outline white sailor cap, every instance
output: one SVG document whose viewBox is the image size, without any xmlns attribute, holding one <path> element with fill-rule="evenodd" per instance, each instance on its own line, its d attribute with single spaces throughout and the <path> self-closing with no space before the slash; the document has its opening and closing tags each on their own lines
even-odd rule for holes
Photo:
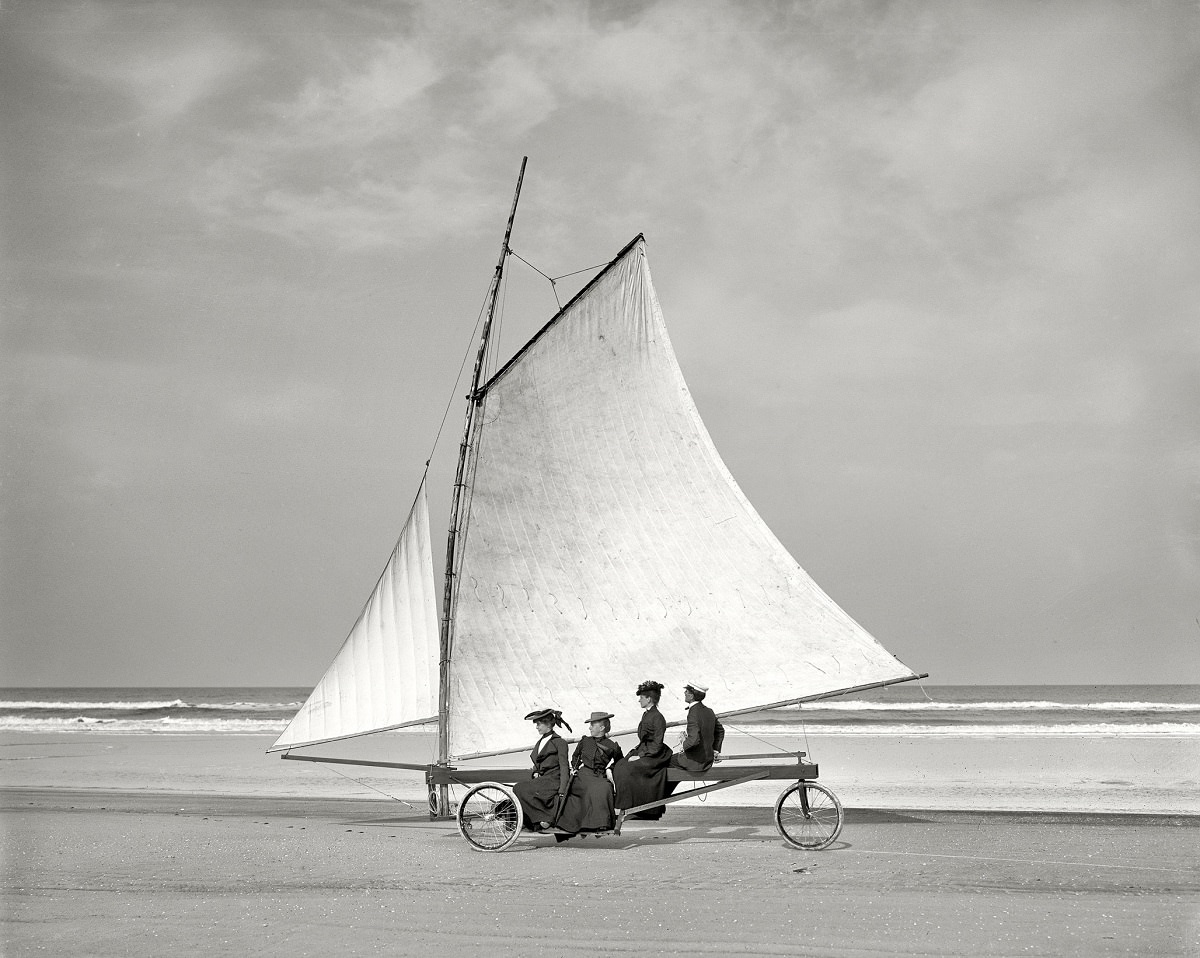
<svg viewBox="0 0 1200 958">
<path fill-rule="evenodd" d="M 707 693 L 708 687 L 697 682 L 687 682 L 685 687 L 704 693 Z"/>
</svg>

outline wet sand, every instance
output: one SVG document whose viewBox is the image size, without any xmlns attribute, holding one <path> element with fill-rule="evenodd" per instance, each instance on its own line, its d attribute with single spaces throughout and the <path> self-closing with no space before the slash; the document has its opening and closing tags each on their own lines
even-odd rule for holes
<svg viewBox="0 0 1200 958">
<path fill-rule="evenodd" d="M 820 767 L 820 780 L 835 790 L 845 805 L 899 809 L 956 809 L 1200 814 L 1200 736 L 1025 737 L 1016 739 L 965 737 L 812 736 L 806 743 L 792 739 L 756 740 L 732 732 L 726 739 L 726 754 L 759 753 L 773 747 L 806 749 Z M 265 735 L 121 734 L 85 732 L 48 734 L 0 733 L 0 785 L 27 787 L 72 788 L 83 786 L 117 790 L 347 798 L 395 797 L 425 805 L 423 774 L 413 771 L 280 760 L 278 754 L 265 754 L 274 737 Z M 389 733 L 306 750 L 320 754 L 425 764 L 433 760 L 433 739 L 429 734 Z M 772 805 L 780 787 L 777 783 L 756 783 L 709 796 L 709 804 Z M 527 754 L 489 759 L 480 764 L 526 767 Z"/>
<path fill-rule="evenodd" d="M 257 737 L 81 735 L 0 738 L 3 952 L 4 956 L 321 955 L 557 956 L 562 955 L 817 955 L 844 958 L 891 955 L 1200 956 L 1200 816 L 1194 814 L 1194 743 L 1023 744 L 1010 755 L 997 742 L 928 744 L 840 742 L 821 772 L 849 806 L 841 841 L 824 852 L 803 852 L 783 843 L 760 799 L 736 789 L 714 794 L 752 806 L 690 802 L 672 807 L 661 823 L 630 823 L 621 837 L 555 842 L 531 835 L 500 855 L 471 851 L 451 823 L 428 821 L 420 774 L 278 761 Z M 422 743 L 392 742 L 392 758 L 422 761 Z M 1035 811 L 982 811 L 977 804 L 1007 801 Z M 1025 780 L 1008 776 L 1024 763 Z M 1140 761 L 1130 769 L 1121 749 Z"/>
</svg>

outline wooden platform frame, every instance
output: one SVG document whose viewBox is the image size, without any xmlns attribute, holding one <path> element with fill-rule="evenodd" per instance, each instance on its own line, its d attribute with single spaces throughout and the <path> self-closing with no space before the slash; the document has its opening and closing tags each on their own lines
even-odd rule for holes
<svg viewBox="0 0 1200 958">
<path fill-rule="evenodd" d="M 805 752 L 734 755 L 730 761 L 721 761 L 701 773 L 673 767 L 668 768 L 668 780 L 674 782 L 707 782 L 711 784 L 690 788 L 659 800 L 622 810 L 617 823 L 617 832 L 626 816 L 715 791 L 762 780 L 778 780 L 801 781 L 818 779 L 818 765 L 804 762 Z M 291 760 L 424 771 L 427 788 L 431 795 L 436 795 L 442 786 L 456 785 L 468 787 L 486 782 L 509 785 L 530 779 L 529 769 L 503 768 L 460 768 L 449 765 L 421 765 L 393 762 L 335 758 L 286 753 L 280 757 Z M 436 820 L 453 817 L 447 809 L 435 808 L 431 802 L 431 818 Z M 778 759 L 786 755 L 792 756 L 794 761 L 786 763 L 777 761 L 745 762 L 758 759 Z"/>
</svg>

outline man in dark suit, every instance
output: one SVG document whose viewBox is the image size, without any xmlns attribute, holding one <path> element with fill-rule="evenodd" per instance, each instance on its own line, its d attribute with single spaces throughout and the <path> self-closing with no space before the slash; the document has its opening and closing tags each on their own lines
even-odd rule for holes
<svg viewBox="0 0 1200 958">
<path fill-rule="evenodd" d="M 707 771 L 719 757 L 723 742 L 725 731 L 721 723 L 711 708 L 703 703 L 708 688 L 695 684 L 687 684 L 684 690 L 685 701 L 688 705 L 687 732 L 680 745 L 680 751 L 672 757 L 670 765 L 693 772 Z"/>
</svg>

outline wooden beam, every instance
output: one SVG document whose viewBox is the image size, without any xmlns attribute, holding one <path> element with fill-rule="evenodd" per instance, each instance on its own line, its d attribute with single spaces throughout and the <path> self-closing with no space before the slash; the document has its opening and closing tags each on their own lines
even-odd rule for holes
<svg viewBox="0 0 1200 958">
<path fill-rule="evenodd" d="M 764 769 L 757 772 L 728 781 L 723 781 L 707 786 L 688 790 L 653 802 L 647 803 L 622 810 L 616 829 L 620 830 L 621 824 L 626 816 L 649 809 L 674 803 L 705 793 L 768 778 L 768 770 Z"/>
<path fill-rule="evenodd" d="M 448 766 L 343 758 L 336 758 L 313 755 L 285 753 L 280 757 L 287 760 L 423 771 L 429 785 L 470 785 L 485 782 L 512 784 L 530 779 L 529 769 L 505 768 L 460 768 Z M 782 780 L 809 780 L 818 778 L 819 766 L 803 762 L 780 764 L 742 764 L 718 763 L 705 772 L 692 772 L 677 768 L 668 768 L 668 780 L 677 782 L 700 781 L 720 782 L 735 781 L 748 777 Z"/>
<path fill-rule="evenodd" d="M 311 755 L 284 753 L 280 758 L 288 760 L 304 761 L 331 764 L 358 765 L 363 766 L 392 768 L 425 771 L 431 766 L 427 764 L 417 764 L 381 761 L 373 761 L 357 759 L 346 759 L 326 757 Z"/>
</svg>

